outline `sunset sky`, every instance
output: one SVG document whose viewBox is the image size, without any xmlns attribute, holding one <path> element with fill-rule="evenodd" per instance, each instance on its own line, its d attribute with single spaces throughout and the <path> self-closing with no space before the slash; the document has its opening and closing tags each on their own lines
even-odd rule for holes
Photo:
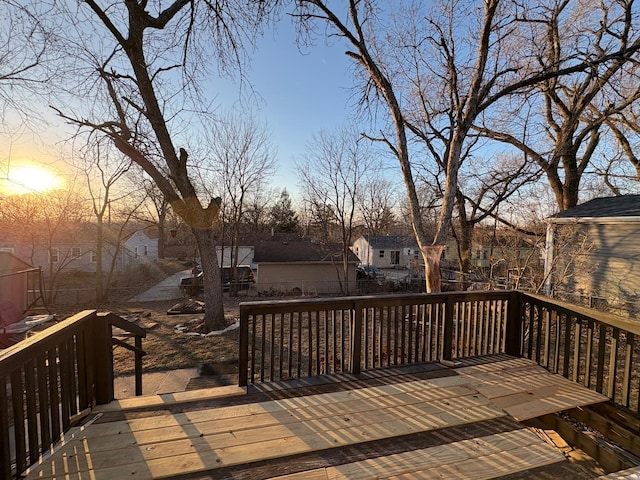
<svg viewBox="0 0 640 480">
<path fill-rule="evenodd" d="M 307 48 L 301 53 L 295 41 L 296 33 L 289 19 L 285 18 L 280 22 L 276 31 L 268 30 L 259 42 L 258 48 L 253 55 L 248 77 L 257 95 L 256 101 L 250 106 L 256 116 L 267 125 L 274 146 L 277 150 L 278 170 L 271 184 L 277 188 L 287 188 L 290 192 L 296 190 L 297 177 L 294 171 L 294 159 L 300 159 L 305 153 L 311 137 L 322 129 L 332 129 L 347 122 L 353 110 L 353 100 L 350 89 L 353 81 L 349 68 L 350 64 L 340 45 L 327 46 L 321 38 L 316 46 Z M 7 167 L 28 164 L 42 164 L 55 173 L 58 169 L 60 176 L 68 175 L 70 169 L 60 160 L 65 154 L 64 141 L 70 137 L 73 130 L 67 126 L 63 126 L 54 115 L 50 113 L 51 125 L 35 133 L 25 132 L 9 135 L 0 131 L 0 192 L 10 184 L 20 188 L 12 182 L 7 183 Z M 236 107 L 240 91 L 240 83 L 227 79 L 212 78 L 208 86 L 211 96 L 215 95 L 221 111 Z M 16 172 L 8 176 L 24 176 L 24 173 Z"/>
</svg>

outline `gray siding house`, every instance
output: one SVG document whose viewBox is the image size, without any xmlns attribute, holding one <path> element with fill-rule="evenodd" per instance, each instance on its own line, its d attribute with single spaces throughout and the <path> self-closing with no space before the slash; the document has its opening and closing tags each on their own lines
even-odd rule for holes
<svg viewBox="0 0 640 480">
<path fill-rule="evenodd" d="M 597 198 L 557 214 L 548 219 L 547 238 L 545 250 L 545 293 L 550 294 L 568 292 L 575 295 L 598 300 L 630 314 L 638 310 L 637 303 L 640 298 L 640 195 L 629 195 L 625 196 Z"/>
</svg>

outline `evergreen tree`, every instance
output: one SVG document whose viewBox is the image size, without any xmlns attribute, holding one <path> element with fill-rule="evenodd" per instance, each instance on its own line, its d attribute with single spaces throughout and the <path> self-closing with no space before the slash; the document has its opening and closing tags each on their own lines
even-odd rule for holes
<svg viewBox="0 0 640 480">
<path fill-rule="evenodd" d="M 283 189 L 277 202 L 271 209 L 271 222 L 275 232 L 280 233 L 293 233 L 298 231 L 300 226 L 298 215 L 293 209 L 291 199 L 286 189 Z"/>
</svg>

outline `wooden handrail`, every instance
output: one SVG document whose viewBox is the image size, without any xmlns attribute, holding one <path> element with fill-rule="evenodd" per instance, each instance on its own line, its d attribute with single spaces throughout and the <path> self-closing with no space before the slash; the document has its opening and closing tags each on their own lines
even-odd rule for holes
<svg viewBox="0 0 640 480">
<path fill-rule="evenodd" d="M 135 339 L 135 345 L 131 347 L 135 353 L 136 377 L 136 392 L 142 392 L 142 339 L 147 333 L 138 326 L 109 313 L 98 313 L 94 310 L 85 310 L 0 352 L 0 478 L 11 478 L 19 475 L 43 453 L 50 450 L 51 446 L 57 443 L 74 422 L 89 412 L 95 405 L 107 403 L 114 399 L 112 341 L 111 329 L 114 325 L 132 333 Z"/>
<path fill-rule="evenodd" d="M 134 368 L 135 390 L 135 395 L 138 396 L 142 395 L 142 358 L 146 353 L 142 348 L 142 338 L 146 338 L 146 330 L 139 326 L 112 313 L 105 314 L 110 325 L 117 327 L 133 335 L 134 337 L 134 346 L 130 345 L 125 342 L 112 338 L 112 331 L 109 332 L 112 346 L 119 346 L 128 349 L 134 353 Z M 113 376 L 113 368 L 111 368 L 111 376 Z M 113 392 L 111 392 L 111 399 L 113 399 Z M 112 356 L 110 363 L 112 366 Z M 114 385 L 112 380 L 111 385 Z"/>
</svg>

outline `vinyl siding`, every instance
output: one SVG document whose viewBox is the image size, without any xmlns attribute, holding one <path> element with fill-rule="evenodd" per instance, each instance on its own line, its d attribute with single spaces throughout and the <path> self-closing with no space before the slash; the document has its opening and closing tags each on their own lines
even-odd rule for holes
<svg viewBox="0 0 640 480">
<path fill-rule="evenodd" d="M 565 286 L 585 295 L 604 298 L 613 303 L 635 302 L 640 292 L 640 224 L 621 223 L 619 224 L 586 224 L 566 226 L 559 226 L 558 232 L 566 232 L 572 230 L 576 232 L 574 241 L 570 246 L 574 248 L 574 252 L 578 251 L 580 240 L 579 235 L 586 235 L 586 248 L 576 255 L 577 261 L 569 270 L 573 277 L 564 280 Z M 565 258 L 560 258 L 560 263 L 566 265 L 570 250 L 566 250 Z"/>
</svg>

